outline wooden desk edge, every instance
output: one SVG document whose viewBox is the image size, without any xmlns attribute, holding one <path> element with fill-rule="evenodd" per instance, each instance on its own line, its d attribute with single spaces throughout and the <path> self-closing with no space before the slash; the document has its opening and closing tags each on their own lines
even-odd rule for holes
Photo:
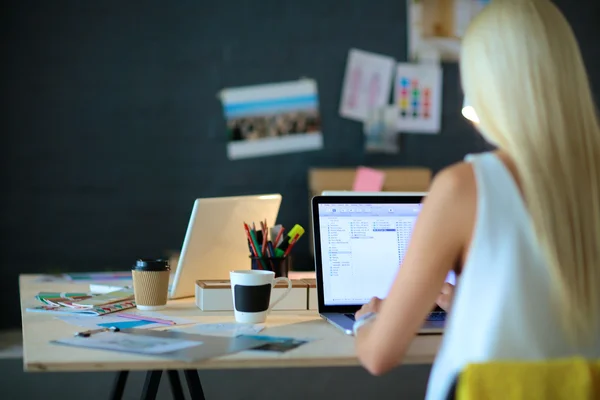
<svg viewBox="0 0 600 400">
<path fill-rule="evenodd" d="M 42 363 L 34 362 L 28 363 L 24 362 L 24 372 L 71 372 L 75 371 L 82 372 L 117 371 L 124 370 L 132 371 L 197 369 L 198 370 L 213 370 L 258 368 L 262 369 L 277 368 L 320 368 L 343 367 L 360 367 L 360 364 L 356 358 L 336 358 L 324 359 L 317 362 L 313 359 L 270 359 L 258 360 L 254 359 L 242 360 L 209 360 L 189 363 L 166 360 L 154 361 L 146 363 L 134 362 L 130 363 L 124 362 L 114 363 Z M 433 360 L 430 356 L 413 356 L 408 360 L 404 360 L 401 365 L 415 365 L 432 364 Z"/>
</svg>

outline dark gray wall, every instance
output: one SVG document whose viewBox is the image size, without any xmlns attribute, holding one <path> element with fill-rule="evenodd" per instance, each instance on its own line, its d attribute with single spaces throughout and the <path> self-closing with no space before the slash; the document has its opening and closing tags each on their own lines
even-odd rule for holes
<svg viewBox="0 0 600 400">
<path fill-rule="evenodd" d="M 200 197 L 275 192 L 284 194 L 279 222 L 307 224 L 307 169 L 312 166 L 398 165 L 431 167 L 435 172 L 469 153 L 484 150 L 486 146 L 459 113 L 462 100 L 457 65 L 445 65 L 443 132 L 436 136 L 403 136 L 401 154 L 395 156 L 365 155 L 360 124 L 340 118 L 337 112 L 347 51 L 352 46 L 406 60 L 406 14 L 403 0 L 231 0 L 162 2 L 158 1 L 87 1 L 71 0 L 39 1 L 5 1 L 1 18 L 2 64 L 1 220 L 0 301 L 5 307 L 0 325 L 18 325 L 17 276 L 21 273 L 112 268 L 125 268 L 137 257 L 158 254 L 181 245 L 193 199 Z M 226 87 L 296 79 L 305 75 L 318 81 L 325 142 L 323 151 L 272 157 L 267 162 L 282 167 L 264 175 L 258 174 L 265 158 L 233 162 L 226 160 L 224 123 L 216 92 Z M 600 51 L 597 45 L 599 2 L 561 2 L 580 40 L 595 89 L 600 83 Z M 296 267 L 312 268 L 306 239 L 298 246 Z"/>
</svg>

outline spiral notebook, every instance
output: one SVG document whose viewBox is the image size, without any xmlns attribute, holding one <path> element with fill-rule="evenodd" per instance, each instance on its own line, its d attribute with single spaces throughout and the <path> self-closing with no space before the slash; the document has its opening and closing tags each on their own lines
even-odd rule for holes
<svg viewBox="0 0 600 400">
<path fill-rule="evenodd" d="M 36 312 L 49 313 L 57 315 L 79 315 L 100 316 L 136 307 L 135 300 L 127 300 L 106 305 L 81 308 L 66 307 L 60 306 L 59 307 L 46 305 L 25 308 L 27 312 Z"/>
</svg>

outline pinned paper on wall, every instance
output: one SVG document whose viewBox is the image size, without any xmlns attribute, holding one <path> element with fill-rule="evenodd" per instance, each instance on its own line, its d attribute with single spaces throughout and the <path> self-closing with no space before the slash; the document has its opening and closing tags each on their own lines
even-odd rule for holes
<svg viewBox="0 0 600 400">
<path fill-rule="evenodd" d="M 400 148 L 398 137 L 397 120 L 398 109 L 393 105 L 388 105 L 370 110 L 367 119 L 364 124 L 365 144 L 365 150 L 370 153 L 379 153 L 394 154 L 399 152 Z"/>
<path fill-rule="evenodd" d="M 323 144 L 319 103 L 316 81 L 308 79 L 302 79 L 297 81 L 284 82 L 224 89 L 220 94 L 227 126 L 228 141 L 227 146 L 227 157 L 233 160 L 246 158 L 316 150 L 321 149 Z"/>
<path fill-rule="evenodd" d="M 351 49 L 348 54 L 339 112 L 342 117 L 360 121 L 364 121 L 367 119 L 369 110 L 384 106 L 389 102 L 395 60 L 391 57 L 381 55 L 356 49 Z"/>
<path fill-rule="evenodd" d="M 353 191 L 364 192 L 378 192 L 382 190 L 384 184 L 385 178 L 385 173 L 381 171 L 375 169 L 364 167 L 359 167 L 357 168 L 353 187 Z"/>
<path fill-rule="evenodd" d="M 420 53 L 424 48 L 433 47 L 440 53 L 443 60 L 448 61 L 458 61 L 460 54 L 461 42 L 467 28 L 475 16 L 488 4 L 491 0 L 407 0 L 408 9 L 409 41 L 409 59 L 414 60 L 420 59 Z"/>
<path fill-rule="evenodd" d="M 442 75 L 441 65 L 400 63 L 397 67 L 394 88 L 394 103 L 398 109 L 397 128 L 403 133 L 419 133 L 432 134 L 439 133 L 441 126 Z"/>
</svg>

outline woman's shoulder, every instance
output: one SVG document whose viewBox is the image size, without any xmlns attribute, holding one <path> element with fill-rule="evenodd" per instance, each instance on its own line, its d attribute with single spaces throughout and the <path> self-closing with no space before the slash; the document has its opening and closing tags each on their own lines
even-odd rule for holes
<svg viewBox="0 0 600 400">
<path fill-rule="evenodd" d="M 434 177 L 431 187 L 431 192 L 442 193 L 449 197 L 459 199 L 463 199 L 472 195 L 476 195 L 476 182 L 474 169 L 472 164 L 466 161 L 462 161 L 451 165 L 439 171 Z"/>
</svg>

